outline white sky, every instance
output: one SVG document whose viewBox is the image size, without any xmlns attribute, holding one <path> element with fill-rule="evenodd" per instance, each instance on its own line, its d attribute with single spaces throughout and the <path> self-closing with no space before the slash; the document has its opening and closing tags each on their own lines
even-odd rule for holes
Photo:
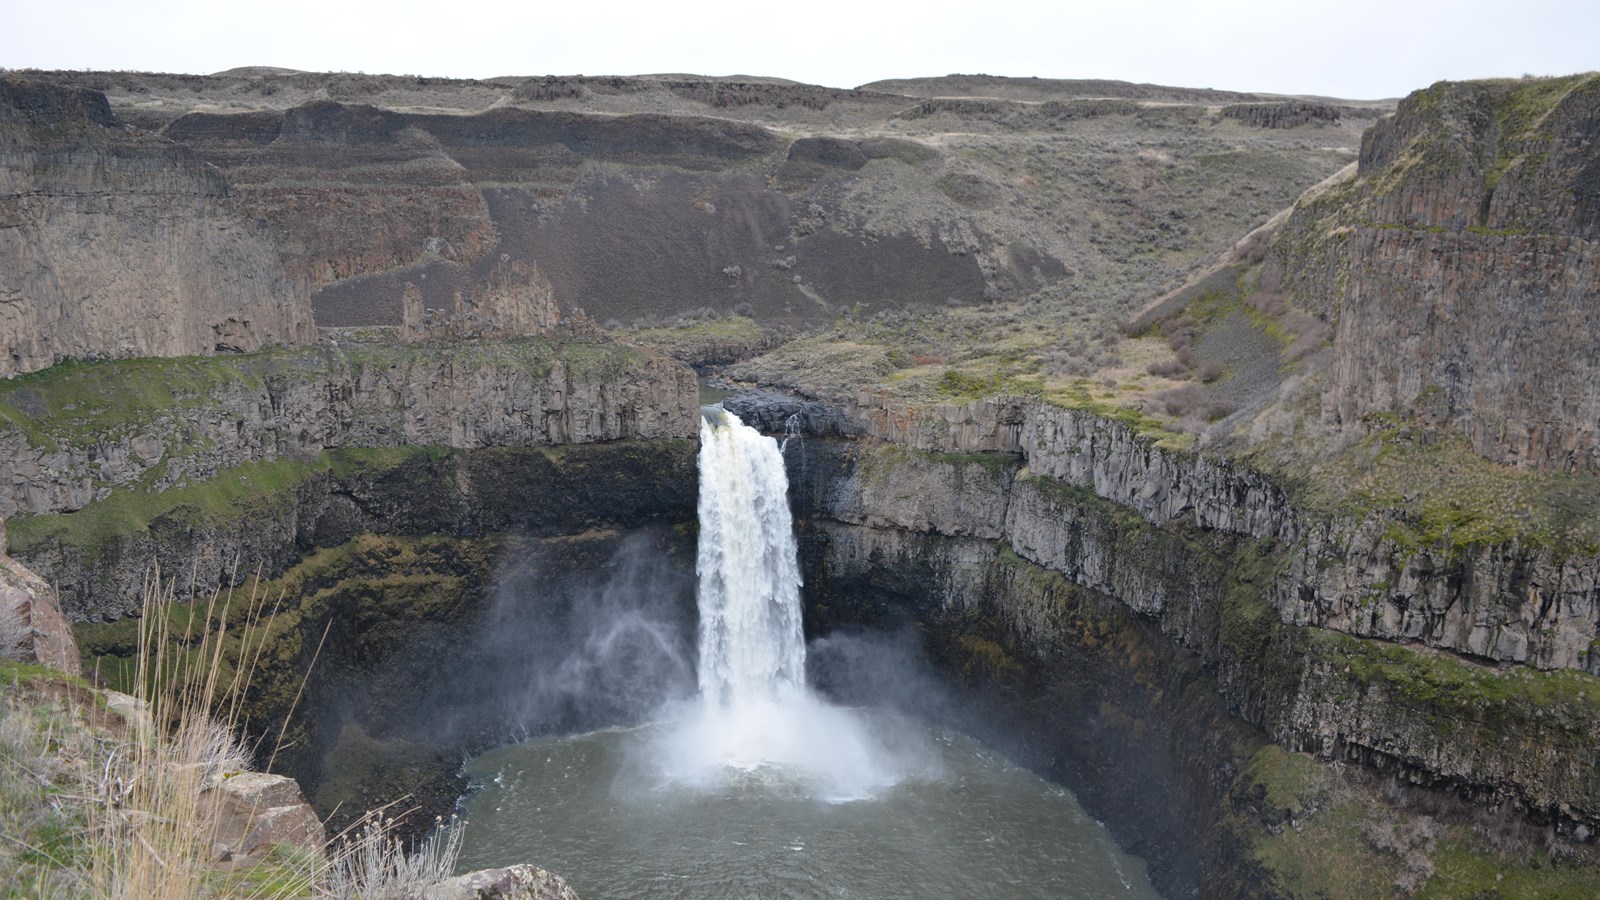
<svg viewBox="0 0 1600 900">
<path fill-rule="evenodd" d="M 872 0 L 529 2 L 261 0 L 0 0 L 0 67 L 130 70 L 203 73 L 251 64 L 301 69 L 456 76 L 678 73 L 770 75 L 835 86 L 853 86 L 881 78 L 967 73 L 1064 78 L 1112 78 L 1183 86 L 1366 98 L 1397 96 L 1440 80 L 1600 70 L 1600 3 L 1595 0 L 1349 0 L 1335 4 L 1276 0 L 1048 2 L 1044 0 L 909 0 L 893 4 Z"/>
</svg>

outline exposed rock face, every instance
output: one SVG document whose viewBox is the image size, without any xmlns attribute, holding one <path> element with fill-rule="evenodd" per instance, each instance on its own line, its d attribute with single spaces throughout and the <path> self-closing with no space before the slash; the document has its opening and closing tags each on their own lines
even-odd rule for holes
<svg viewBox="0 0 1600 900">
<path fill-rule="evenodd" d="M 415 284 L 425 309 L 452 309 L 454 295 L 485 283 L 501 256 L 542 269 L 563 305 L 582 307 L 601 322 L 664 318 L 706 306 L 725 311 L 746 307 L 762 323 L 826 322 L 841 313 L 1023 297 L 1071 278 L 1165 282 L 1286 202 L 1339 164 L 1327 147 L 1354 147 L 1356 128 L 1322 127 L 1319 146 L 1243 130 L 1213 114 L 1207 105 L 1251 96 L 1103 82 L 983 81 L 984 95 L 1023 99 L 944 101 L 878 91 L 844 90 L 755 79 L 578 77 L 458 82 L 430 79 L 262 72 L 197 77 L 101 73 L 35 73 L 31 78 L 107 91 L 116 112 L 192 150 L 228 178 L 230 205 L 269 235 L 289 273 L 311 283 L 320 325 L 399 325 L 405 284 Z M 1265 173 L 1208 163 L 1219 153 L 1249 158 L 1260 151 L 1280 162 Z M 1127 140 L 1138 140 L 1160 167 L 1127 161 Z M 1110 240 L 1094 231 L 1104 215 L 1127 221 Z M 1015 174 L 1032 170 L 1037 183 L 1023 192 Z"/>
<path fill-rule="evenodd" d="M 75 640 L 59 606 L 55 590 L 41 578 L 7 554 L 4 520 L 0 520 L 0 657 L 13 657 L 25 662 L 33 662 L 74 675 L 83 673 Z"/>
<path fill-rule="evenodd" d="M 786 433 L 792 426 L 798 434 L 837 436 L 863 433 L 862 429 L 835 405 L 819 401 L 807 401 L 790 395 L 774 392 L 746 392 L 724 399 L 722 406 L 751 426 L 768 433 Z"/>
<path fill-rule="evenodd" d="M 1266 128 L 1293 128 L 1308 124 L 1321 123 L 1331 124 L 1339 121 L 1342 109 L 1330 105 L 1299 101 L 1277 103 L 1255 103 L 1233 104 L 1223 107 L 1221 116 L 1236 119 L 1246 124 Z"/>
<path fill-rule="evenodd" d="M 1338 427 L 1359 428 L 1364 416 L 1389 410 L 1413 413 L 1426 422 L 1463 431 L 1480 454 L 1502 463 L 1550 471 L 1600 472 L 1600 397 L 1592 389 L 1600 375 L 1600 319 L 1593 304 L 1600 265 L 1600 75 L 1514 82 L 1443 83 L 1412 95 L 1365 135 L 1357 180 L 1297 208 L 1268 257 L 1263 282 L 1285 284 L 1297 303 L 1336 325 L 1331 389 L 1324 395 L 1323 416 Z"/>
<path fill-rule="evenodd" d="M 1059 626 L 1048 608 L 1010 605 L 1031 594 L 996 589 L 996 571 L 1021 564 L 1111 600 L 1207 663 L 1230 707 L 1285 747 L 1406 770 L 1417 783 L 1442 784 L 1490 805 L 1509 802 L 1540 820 L 1593 827 L 1600 818 L 1600 763 L 1593 751 L 1600 691 L 1592 704 L 1577 688 L 1587 676 L 1558 671 L 1537 676 L 1573 686 L 1572 696 L 1546 703 L 1514 695 L 1503 708 L 1482 699 L 1519 683 L 1516 672 L 1486 675 L 1460 661 L 1430 663 L 1431 656 L 1365 640 L 1376 638 L 1552 669 L 1596 669 L 1592 645 L 1600 631 L 1595 559 L 1564 559 L 1518 547 L 1404 548 L 1382 538 L 1382 521 L 1341 521 L 1305 514 L 1268 480 L 1244 467 L 1156 447 L 1123 425 L 1083 412 L 1001 398 L 988 410 L 954 406 L 910 429 L 881 409 L 867 417 L 865 431 L 890 429 L 903 440 L 935 442 L 933 452 L 912 452 L 893 445 L 813 439 L 790 462 L 799 513 L 811 530 L 808 578 L 840 586 L 823 604 L 855 603 L 853 588 L 867 586 L 862 603 L 897 603 L 927 620 L 995 614 L 1026 641 Z M 1459 678 L 1458 694 L 1422 686 Z M 1428 724 L 1452 716 L 1460 727 L 1441 731 Z M 969 453 L 1016 443 L 1016 453 Z M 990 423 L 987 435 L 963 427 L 979 421 Z M 894 618 L 888 608 L 857 614 Z M 948 428 L 929 424 L 947 414 Z"/>
<path fill-rule="evenodd" d="M 229 773 L 204 786 L 202 802 L 215 803 L 217 860 L 232 863 L 261 861 L 277 844 L 316 855 L 323 854 L 326 838 L 321 821 L 305 799 L 297 782 L 287 776 L 257 772 Z"/>
<path fill-rule="evenodd" d="M 694 436 L 698 425 L 697 387 L 691 370 L 661 357 L 595 339 L 396 345 L 382 341 L 364 342 L 348 338 L 298 352 L 201 361 L 137 364 L 137 368 L 65 372 L 63 380 L 126 380 L 129 396 L 100 399 L 105 426 L 85 428 L 78 416 L 56 404 L 72 405 L 60 382 L 0 388 L 0 402 L 41 417 L 27 429 L 10 419 L 0 431 L 0 515 L 76 510 L 118 487 L 141 481 L 153 492 L 209 479 L 226 468 L 346 447 L 438 446 L 465 450 Z"/>
<path fill-rule="evenodd" d="M 520 864 L 502 868 L 483 870 L 456 877 L 426 890 L 423 896 L 424 900 L 578 900 L 578 894 L 558 876 L 543 869 L 530 865 Z"/>
<path fill-rule="evenodd" d="M 401 339 L 410 342 L 428 339 L 453 338 L 501 339 L 520 336 L 548 334 L 561 324 L 562 316 L 551 285 L 537 267 L 503 258 L 500 266 L 490 273 L 486 283 L 454 295 L 454 309 L 425 309 L 420 289 L 408 281 L 402 296 Z"/>
<path fill-rule="evenodd" d="M 697 481 L 694 466 L 695 444 L 685 439 L 641 442 L 617 441 L 553 450 L 492 448 L 468 452 L 409 450 L 373 460 L 358 452 L 336 451 L 259 480 L 250 469 L 222 473 L 247 485 L 247 496 L 220 502 L 212 486 L 175 494 L 172 507 L 145 522 L 114 520 L 101 528 L 79 527 L 71 515 L 36 517 L 28 522 L 27 546 L 16 550 L 60 587 L 62 608 L 71 621 L 112 621 L 138 613 L 147 575 L 156 565 L 180 597 L 203 596 L 257 574 L 276 576 L 315 549 L 340 545 L 363 533 L 477 535 L 514 531 L 536 534 L 567 533 L 611 525 L 636 526 L 655 520 L 692 516 Z"/>
<path fill-rule="evenodd" d="M 1332 517 L 1299 511 L 1281 488 L 1256 471 L 1225 459 L 1166 450 L 1135 434 L 1129 426 L 1088 413 L 1015 398 L 906 410 L 865 393 L 845 407 L 856 428 L 827 426 L 831 434 L 865 433 L 903 447 L 935 453 L 1016 453 L 1030 474 L 1090 492 L 1159 527 L 1183 526 L 1279 543 L 1291 550 L 1285 567 L 1266 589 L 1283 621 L 1332 629 L 1353 635 L 1420 644 L 1500 662 L 1524 663 L 1545 669 L 1574 668 L 1600 674 L 1600 656 L 1593 649 L 1600 632 L 1600 558 L 1511 544 L 1468 547 L 1404 545 L 1388 535 L 1389 515 L 1377 512 L 1362 520 Z M 1030 543 L 1026 535 L 1006 534 L 1019 548 Z M 828 423 L 828 417 L 814 414 L 805 421 Z M 729 409 L 747 408 L 735 399 Z"/>
<path fill-rule="evenodd" d="M 296 344 L 314 337 L 307 285 L 285 274 L 273 249 L 227 205 L 228 187 L 221 174 L 178 145 L 125 128 L 110 112 L 103 95 L 4 77 L 0 82 L 0 349 L 0 377 L 42 369 L 62 359 L 176 355 L 255 350 L 269 344 Z"/>
<path fill-rule="evenodd" d="M 472 269 L 469 281 L 483 280 L 499 263 L 492 249 L 518 235 L 497 233 L 495 217 L 475 183 L 545 185 L 568 182 L 583 161 L 661 165 L 713 171 L 776 148 L 779 138 L 758 126 L 723 121 L 645 115 L 620 117 L 506 108 L 470 116 L 394 112 L 365 105 L 318 101 L 281 112 L 228 115 L 193 113 L 174 120 L 165 133 L 224 169 L 235 187 L 234 202 L 243 213 L 270 223 L 290 269 L 317 285 L 409 265 L 426 256 Z M 323 320 L 331 324 L 398 324 L 398 317 L 365 318 L 358 312 L 345 313 L 336 298 Z M 561 296 L 581 305 L 590 301 L 575 284 L 561 282 L 563 269 L 552 270 Z M 511 249 L 519 263 L 546 264 L 546 252 L 529 253 L 519 240 Z M 441 296 L 427 296 L 428 306 L 449 309 L 452 286 L 440 286 Z"/>
</svg>

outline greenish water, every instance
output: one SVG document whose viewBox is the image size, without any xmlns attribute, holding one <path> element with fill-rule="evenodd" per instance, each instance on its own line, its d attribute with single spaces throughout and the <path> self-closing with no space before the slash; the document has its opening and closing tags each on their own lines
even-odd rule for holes
<svg viewBox="0 0 1600 900">
<path fill-rule="evenodd" d="M 898 779 L 879 779 L 866 798 L 841 802 L 818 801 L 813 785 L 776 767 L 728 768 L 720 778 L 679 778 L 668 763 L 678 727 L 659 725 L 524 742 L 485 753 L 466 766 L 478 789 L 464 801 L 466 822 L 459 872 L 526 860 L 563 874 L 585 900 L 648 898 L 873 898 L 1154 898 L 1142 860 L 1121 851 L 1069 793 L 995 755 L 968 737 L 889 714 L 850 710 L 899 760 Z"/>
<path fill-rule="evenodd" d="M 698 379 L 699 395 L 699 403 L 703 406 L 714 405 L 738 392 L 713 385 L 710 378 L 701 375 Z"/>
</svg>

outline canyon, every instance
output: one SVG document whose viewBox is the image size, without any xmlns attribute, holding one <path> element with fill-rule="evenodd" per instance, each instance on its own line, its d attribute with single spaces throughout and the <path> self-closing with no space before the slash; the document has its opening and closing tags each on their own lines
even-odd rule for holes
<svg viewBox="0 0 1600 900">
<path fill-rule="evenodd" d="M 480 679 L 535 678 L 601 600 L 586 581 L 647 577 L 668 621 L 691 622 L 700 368 L 732 393 L 722 406 L 763 431 L 784 436 L 809 636 L 906 634 L 963 703 L 934 705 L 844 666 L 830 690 L 953 720 L 1075 792 L 1169 896 L 1298 896 L 1500 889 L 1509 897 L 1592 890 L 1600 819 L 1600 538 L 1593 529 L 1595 216 L 1600 77 L 1436 85 L 1387 106 L 1134 85 L 953 76 L 837 89 L 690 77 L 444 80 L 249 72 L 203 76 L 15 72 L 0 79 L 1 312 L 0 510 L 26 594 L 48 583 L 84 654 L 112 685 L 127 677 L 147 575 L 158 567 L 182 599 L 222 590 L 275 598 L 268 662 L 249 700 L 248 730 L 288 738 L 273 768 L 294 777 L 331 827 L 409 790 L 418 831 L 461 793 L 460 756 L 508 738 L 640 720 L 649 691 L 517 707 L 461 688 Z M 514 664 L 504 631 L 536 636 Z"/>
</svg>

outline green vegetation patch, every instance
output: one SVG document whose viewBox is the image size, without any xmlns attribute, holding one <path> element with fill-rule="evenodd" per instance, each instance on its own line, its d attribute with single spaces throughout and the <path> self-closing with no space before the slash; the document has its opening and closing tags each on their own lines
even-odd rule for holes
<svg viewBox="0 0 1600 900">
<path fill-rule="evenodd" d="M 638 344 L 685 362 L 694 363 L 750 356 L 769 344 L 769 337 L 755 321 L 745 316 L 729 316 L 721 318 L 627 331 L 614 329 L 611 334 L 618 339 Z"/>
<path fill-rule="evenodd" d="M 1469 663 L 1444 653 L 1416 650 L 1386 642 L 1358 638 L 1319 629 L 1315 633 L 1316 652 L 1338 662 L 1349 678 L 1363 685 L 1384 685 L 1410 705 L 1432 710 L 1442 717 L 1530 728 L 1536 720 L 1543 728 L 1557 727 L 1578 736 L 1594 736 L 1600 729 L 1600 678 L 1572 669 L 1543 671 L 1515 665 L 1502 669 Z"/>
<path fill-rule="evenodd" d="M 1252 783 L 1261 787 L 1264 793 L 1264 801 L 1271 811 L 1283 813 L 1295 821 L 1325 805 L 1330 787 L 1325 767 L 1308 754 L 1292 752 L 1274 744 L 1266 744 L 1252 757 L 1245 768 L 1245 775 Z"/>
<path fill-rule="evenodd" d="M 1431 857 L 1432 875 L 1415 895 L 1422 900 L 1453 900 L 1457 898 L 1538 898 L 1542 900 L 1589 900 L 1600 895 L 1600 869 L 1592 858 L 1564 858 L 1550 855 L 1544 848 L 1507 852 L 1498 850 L 1468 826 L 1453 826 L 1448 828 Z"/>
<path fill-rule="evenodd" d="M 1589 898 L 1600 895 L 1600 871 L 1592 850 L 1550 845 L 1540 829 L 1514 823 L 1508 831 L 1490 825 L 1491 816 L 1475 819 L 1465 810 L 1428 811 L 1405 802 L 1405 789 L 1385 791 L 1370 777 L 1268 743 L 1250 759 L 1233 788 L 1237 800 L 1226 827 L 1249 836 L 1255 858 L 1271 876 L 1277 889 L 1286 896 L 1358 900 L 1389 897 L 1448 898 Z"/>
<path fill-rule="evenodd" d="M 293 370 L 309 361 L 310 356 L 275 350 L 244 357 L 201 357 L 149 358 L 92 362 L 71 361 L 0 383 L 0 419 L 21 428 L 34 446 L 56 451 L 63 446 L 88 446 L 130 427 L 153 425 L 165 411 L 216 404 L 211 393 L 222 386 L 243 382 L 259 386 L 265 374 L 281 369 Z"/>
<path fill-rule="evenodd" d="M 1363 517 L 1376 510 L 1394 510 L 1398 514 L 1384 535 L 1406 550 L 1432 546 L 1455 548 L 1518 541 L 1523 547 L 1552 549 L 1558 556 L 1600 554 L 1600 521 L 1592 513 L 1600 504 L 1600 480 L 1592 476 L 1543 473 L 1496 464 L 1476 454 L 1462 437 L 1426 440 L 1398 414 L 1378 414 L 1369 418 L 1374 433 L 1312 474 L 1302 501 L 1312 508 Z"/>
<path fill-rule="evenodd" d="M 92 844 L 83 798 L 95 776 L 101 743 L 109 738 L 106 716 L 95 693 L 87 689 L 82 680 L 45 667 L 0 658 L 0 836 L 0 872 L 6 873 L 6 882 L 0 885 L 0 895 L 11 897 L 82 896 L 82 878 Z"/>
<path fill-rule="evenodd" d="M 152 674 L 153 679 L 176 679 L 186 666 L 203 668 L 211 662 L 196 655 L 208 633 L 218 647 L 219 694 L 245 666 L 246 700 L 241 723 L 246 731 L 259 735 L 281 724 L 295 705 L 316 660 L 342 652 L 360 654 L 366 643 L 398 640 L 418 623 L 459 617 L 492 569 L 500 544 L 499 538 L 404 537 L 361 535 L 337 547 L 318 549 L 275 579 L 248 579 L 240 586 L 213 596 L 168 603 L 164 633 L 154 638 L 170 642 L 172 664 L 168 672 Z M 130 693 L 135 690 L 141 620 L 131 618 L 109 623 L 82 623 L 73 628 L 86 664 L 104 686 Z M 319 645 L 335 615 L 350 634 L 342 637 L 339 652 Z M 285 732 L 285 745 L 298 740 L 305 724 L 296 722 Z"/>
<path fill-rule="evenodd" d="M 450 451 L 441 448 L 402 447 L 329 450 L 306 459 L 282 459 L 247 464 L 229 469 L 204 482 L 157 493 L 136 486 L 113 491 L 110 496 L 74 512 L 23 517 L 7 521 L 8 536 L 14 553 L 26 557 L 44 545 L 55 544 L 92 557 L 119 537 L 144 531 L 159 519 L 177 526 L 199 527 L 225 520 L 231 521 L 275 504 L 292 501 L 295 489 L 312 478 L 330 472 L 346 477 L 365 472 L 387 472 L 411 460 L 441 457 Z"/>
<path fill-rule="evenodd" d="M 222 394 L 231 388 L 262 392 L 271 384 L 281 391 L 284 385 L 322 383 L 345 367 L 381 369 L 447 365 L 465 369 L 506 368 L 544 378 L 560 364 L 572 378 L 613 380 L 632 372 L 647 358 L 639 349 L 601 338 L 532 337 L 513 340 L 402 344 L 387 336 L 347 338 L 338 351 L 319 346 L 291 350 L 276 348 L 253 354 L 67 362 L 0 383 L 0 422 L 20 429 L 32 446 L 51 451 L 72 447 L 87 448 L 137 430 L 161 436 L 161 454 L 183 455 L 186 446 L 204 442 L 203 437 L 174 431 L 169 420 L 175 411 L 222 407 Z"/>
</svg>

